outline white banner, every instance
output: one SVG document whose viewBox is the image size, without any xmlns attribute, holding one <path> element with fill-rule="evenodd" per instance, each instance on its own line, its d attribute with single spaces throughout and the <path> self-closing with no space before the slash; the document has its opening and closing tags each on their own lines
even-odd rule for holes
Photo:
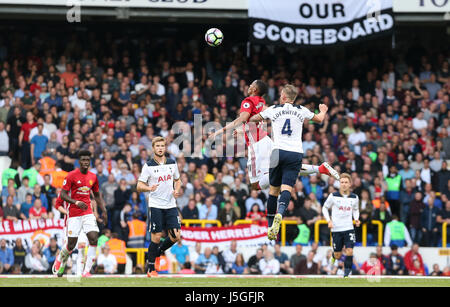
<svg viewBox="0 0 450 307">
<path fill-rule="evenodd" d="M 14 247 L 17 238 L 21 238 L 24 246 L 28 248 L 32 247 L 32 241 L 39 240 L 43 246 L 47 247 L 51 237 L 56 237 L 59 246 L 62 247 L 64 240 L 64 219 L 42 219 L 38 220 L 34 219 L 25 221 L 21 220 L 14 222 L 7 220 L 0 222 L 0 240 L 5 239 L 9 248 Z"/>
<path fill-rule="evenodd" d="M 181 235 L 183 240 L 183 243 L 188 246 L 194 246 L 197 242 L 201 242 L 202 247 L 209 247 L 218 246 L 221 251 L 224 248 L 228 248 L 231 240 L 237 240 L 239 247 L 243 247 L 248 246 L 248 247 L 260 245 L 265 243 L 269 243 L 267 236 L 267 226 L 262 226 L 255 224 L 245 224 L 241 225 L 226 227 L 209 227 L 205 228 L 197 227 L 182 227 Z"/>
<path fill-rule="evenodd" d="M 433 12 L 437 13 L 441 12 L 443 13 L 450 12 L 450 0 L 393 0 L 393 12 L 404 12 L 427 13 L 433 13 Z"/>
<path fill-rule="evenodd" d="M 367 1 L 359 0 L 280 0 L 276 1 L 268 0 L 249 0 L 250 36 L 252 41 L 257 43 L 314 46 L 331 45 L 354 41 L 383 34 L 393 29 L 394 21 L 392 10 L 392 0 L 371 0 Z"/>
<path fill-rule="evenodd" d="M 127 7 L 132 8 L 136 7 L 151 8 L 162 8 L 185 9 L 212 9 L 235 10 L 248 10 L 248 0 L 44 0 L 0 0 L 0 4 L 19 5 L 32 5 L 55 6 L 69 6 L 112 7 Z"/>
</svg>

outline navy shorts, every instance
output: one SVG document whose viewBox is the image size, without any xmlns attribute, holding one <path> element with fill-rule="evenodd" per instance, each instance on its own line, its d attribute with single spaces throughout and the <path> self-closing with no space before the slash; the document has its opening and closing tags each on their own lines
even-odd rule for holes
<svg viewBox="0 0 450 307">
<path fill-rule="evenodd" d="M 175 229 L 181 229 L 181 220 L 178 211 L 177 207 L 167 209 L 163 209 L 151 207 L 149 209 L 149 231 L 152 233 L 159 233 L 164 230 Z"/>
<path fill-rule="evenodd" d="M 355 237 L 355 231 L 353 230 L 347 230 L 349 231 L 336 232 L 332 232 L 333 250 L 336 252 L 341 252 L 344 246 L 347 248 L 353 248 L 356 240 Z"/>
<path fill-rule="evenodd" d="M 277 149 L 273 149 L 270 159 L 270 163 L 269 178 L 271 186 L 278 187 L 284 185 L 294 186 L 301 170 L 303 154 L 295 152 L 288 151 Z"/>
</svg>

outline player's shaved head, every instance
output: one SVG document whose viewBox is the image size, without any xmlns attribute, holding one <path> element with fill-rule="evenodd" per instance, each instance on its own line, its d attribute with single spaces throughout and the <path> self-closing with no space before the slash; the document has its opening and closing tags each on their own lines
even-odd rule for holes
<svg viewBox="0 0 450 307">
<path fill-rule="evenodd" d="M 268 87 L 266 83 L 264 81 L 260 80 L 255 80 L 254 82 L 256 86 L 258 91 L 258 95 L 261 96 L 265 95 L 268 91 Z"/>
</svg>

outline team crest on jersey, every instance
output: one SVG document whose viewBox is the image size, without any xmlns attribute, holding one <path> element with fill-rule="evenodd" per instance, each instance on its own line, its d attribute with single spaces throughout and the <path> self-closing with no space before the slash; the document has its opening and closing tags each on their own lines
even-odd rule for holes
<svg viewBox="0 0 450 307">
<path fill-rule="evenodd" d="M 89 180 L 89 183 L 92 187 L 93 183 L 93 180 Z"/>
</svg>

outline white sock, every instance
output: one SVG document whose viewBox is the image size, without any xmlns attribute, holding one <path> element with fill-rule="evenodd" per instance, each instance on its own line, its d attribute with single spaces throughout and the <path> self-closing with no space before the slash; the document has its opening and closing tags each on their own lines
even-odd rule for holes
<svg viewBox="0 0 450 307">
<path fill-rule="evenodd" d="M 269 174 L 270 173 L 265 173 L 267 174 L 262 175 L 259 181 L 259 185 L 262 190 L 268 189 L 270 187 Z"/>
<path fill-rule="evenodd" d="M 315 173 L 320 173 L 319 170 L 319 166 L 314 165 L 302 164 L 301 170 L 300 170 L 299 174 L 303 176 L 303 175 L 307 175 Z"/>
<path fill-rule="evenodd" d="M 67 246 L 64 246 L 61 250 L 59 254 L 59 258 L 61 263 L 65 265 L 66 264 L 69 257 L 72 251 L 69 251 L 67 248 Z"/>
<path fill-rule="evenodd" d="M 89 245 L 87 253 L 87 257 L 84 269 L 83 274 L 90 272 L 91 269 L 96 259 L 96 254 L 97 246 L 95 246 Z"/>
<path fill-rule="evenodd" d="M 77 276 L 81 276 L 82 275 L 83 267 L 84 260 L 85 248 L 80 248 L 82 249 L 78 249 L 78 255 L 76 261 L 76 274 Z"/>
</svg>

